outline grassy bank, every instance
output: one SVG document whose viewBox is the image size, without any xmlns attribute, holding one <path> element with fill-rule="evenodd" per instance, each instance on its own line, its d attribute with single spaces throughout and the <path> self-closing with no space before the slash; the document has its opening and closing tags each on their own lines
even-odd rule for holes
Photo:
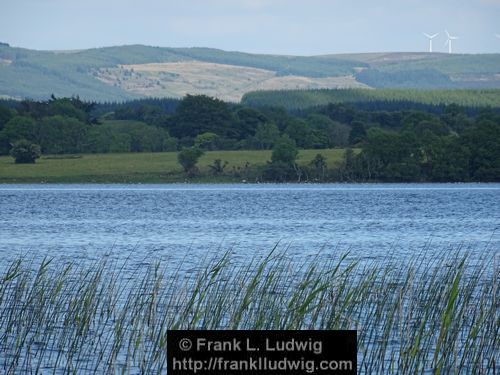
<svg viewBox="0 0 500 375">
<path fill-rule="evenodd" d="M 469 373 L 494 374 L 497 363 L 499 329 L 498 318 L 498 267 L 491 262 L 476 262 L 450 254 L 427 259 L 415 257 L 407 264 L 374 262 L 368 265 L 343 257 L 319 258 L 300 264 L 280 254 L 271 254 L 266 258 L 242 265 L 225 256 L 193 269 L 146 261 L 138 267 L 104 258 L 92 264 L 73 263 L 59 264 L 45 259 L 38 268 L 30 260 L 21 259 L 0 270 L 0 367 L 8 374 L 58 370 L 67 373 L 107 372 L 160 373 L 166 369 L 166 330 L 174 329 L 356 329 L 358 336 L 358 374 Z"/>
<path fill-rule="evenodd" d="M 186 177 L 177 161 L 177 153 L 171 152 L 163 153 L 92 154 L 71 156 L 67 155 L 53 156 L 44 156 L 34 164 L 15 164 L 11 157 L 0 157 L 0 183 L 155 183 L 184 182 Z M 199 161 L 200 176 L 191 180 L 197 182 L 240 182 L 254 169 L 265 164 L 271 158 L 271 151 L 212 151 L 205 154 Z M 299 154 L 298 163 L 304 165 L 310 163 L 316 154 L 320 153 L 326 157 L 329 167 L 333 167 L 341 160 L 344 150 L 340 149 L 330 149 L 326 150 L 301 150 Z M 216 158 L 228 162 L 224 176 L 213 176 L 210 166 Z"/>
</svg>

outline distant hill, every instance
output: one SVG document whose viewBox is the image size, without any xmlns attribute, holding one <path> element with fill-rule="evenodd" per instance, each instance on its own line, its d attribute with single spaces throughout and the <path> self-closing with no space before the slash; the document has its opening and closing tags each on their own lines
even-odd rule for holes
<svg viewBox="0 0 500 375">
<path fill-rule="evenodd" d="M 101 101 L 117 101 L 145 97 L 181 97 L 188 93 L 209 95 L 236 102 L 245 94 L 252 91 L 269 90 L 296 90 L 346 88 L 477 89 L 500 88 L 500 54 L 470 55 L 453 55 L 437 53 L 384 53 L 327 55 L 311 57 L 253 54 L 205 48 L 164 48 L 139 45 L 111 47 L 74 51 L 38 51 L 13 47 L 0 42 L 0 98 L 23 98 L 44 99 L 53 94 L 57 96 L 69 96 L 78 95 L 82 98 Z"/>
</svg>

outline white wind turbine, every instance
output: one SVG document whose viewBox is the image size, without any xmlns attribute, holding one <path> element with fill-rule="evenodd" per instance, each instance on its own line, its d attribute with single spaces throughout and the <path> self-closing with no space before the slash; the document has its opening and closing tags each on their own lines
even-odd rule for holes
<svg viewBox="0 0 500 375">
<path fill-rule="evenodd" d="M 450 55 L 452 52 L 452 41 L 458 39 L 458 37 L 456 36 L 451 36 L 446 29 L 445 32 L 447 36 L 448 39 L 447 40 L 445 43 L 445 45 L 448 45 L 448 51 Z"/>
<path fill-rule="evenodd" d="M 429 52 L 431 53 L 433 52 L 432 47 L 432 41 L 435 37 L 439 35 L 439 33 L 438 33 L 431 35 L 426 33 L 422 33 L 429 39 Z"/>
</svg>

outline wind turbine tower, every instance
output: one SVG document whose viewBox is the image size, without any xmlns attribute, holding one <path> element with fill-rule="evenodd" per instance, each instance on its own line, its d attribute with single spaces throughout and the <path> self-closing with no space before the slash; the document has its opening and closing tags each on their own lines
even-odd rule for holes
<svg viewBox="0 0 500 375">
<path fill-rule="evenodd" d="M 447 36 L 447 42 L 446 40 L 445 45 L 448 45 L 448 50 L 449 54 L 452 54 L 452 41 L 458 39 L 460 39 L 456 36 L 451 36 L 446 29 L 445 32 Z"/>
<path fill-rule="evenodd" d="M 438 33 L 431 35 L 426 33 L 422 33 L 429 39 L 429 52 L 431 53 L 433 52 L 432 47 L 432 40 L 439 35 Z"/>
</svg>

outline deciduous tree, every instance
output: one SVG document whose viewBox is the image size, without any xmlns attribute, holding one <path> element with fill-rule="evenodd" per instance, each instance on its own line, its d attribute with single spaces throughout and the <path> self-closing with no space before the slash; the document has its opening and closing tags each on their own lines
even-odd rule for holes
<svg viewBox="0 0 500 375">
<path fill-rule="evenodd" d="M 34 144 L 27 140 L 23 139 L 14 143 L 10 152 L 11 156 L 15 159 L 15 163 L 21 164 L 30 163 L 35 163 L 35 160 L 41 156 L 41 150 L 39 145 Z"/>
</svg>

